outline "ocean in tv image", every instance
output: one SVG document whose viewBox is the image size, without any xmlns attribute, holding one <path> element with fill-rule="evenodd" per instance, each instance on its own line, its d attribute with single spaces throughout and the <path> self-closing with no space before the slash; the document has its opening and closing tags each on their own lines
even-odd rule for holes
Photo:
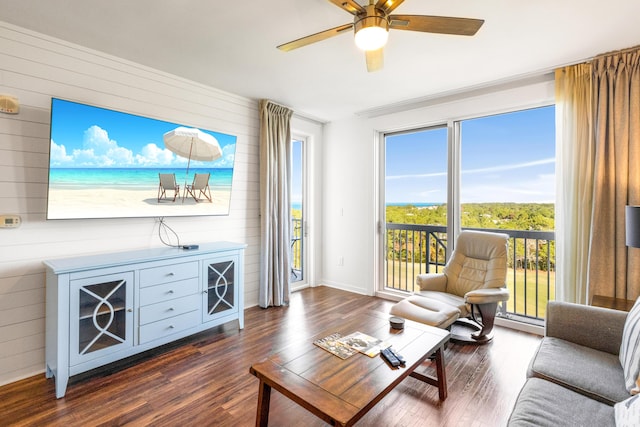
<svg viewBox="0 0 640 427">
<path fill-rule="evenodd" d="M 236 142 L 235 136 L 158 120 L 54 98 L 52 102 L 48 198 L 47 219 L 186 216 L 201 215 L 228 215 L 232 189 Z M 160 174 L 168 174 L 172 183 L 175 178 L 175 185 L 161 185 Z M 165 134 L 174 135 L 174 141 L 164 138 Z M 176 136 L 184 146 L 176 148 Z"/>
</svg>

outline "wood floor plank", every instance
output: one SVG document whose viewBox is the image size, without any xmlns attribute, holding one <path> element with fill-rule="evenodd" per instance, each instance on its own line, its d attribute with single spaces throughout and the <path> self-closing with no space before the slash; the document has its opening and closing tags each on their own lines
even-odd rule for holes
<svg viewBox="0 0 640 427">
<path fill-rule="evenodd" d="M 42 374 L 0 387 L 0 424 L 10 426 L 112 426 L 119 425 L 142 426 L 254 426 L 258 395 L 258 380 L 248 372 L 250 365 L 289 345 L 302 342 L 323 331 L 336 319 L 346 319 L 371 310 L 385 315 L 393 303 L 382 299 L 354 294 L 326 287 L 317 287 L 293 293 L 289 307 L 262 309 L 255 307 L 245 310 L 245 330 L 238 330 L 236 321 L 110 365 L 71 378 L 65 398 L 55 399 L 54 382 Z M 450 344 L 445 351 L 448 398 L 443 402 L 438 399 L 438 389 L 413 378 L 405 379 L 358 422 L 356 426 L 500 426 L 505 424 L 519 390 L 524 383 L 526 368 L 539 341 L 537 336 L 498 327 L 493 342 L 483 346 Z M 274 390 L 271 395 L 270 426 L 324 426 L 323 422 Z M 423 368 L 428 372 L 434 372 L 429 362 Z"/>
</svg>

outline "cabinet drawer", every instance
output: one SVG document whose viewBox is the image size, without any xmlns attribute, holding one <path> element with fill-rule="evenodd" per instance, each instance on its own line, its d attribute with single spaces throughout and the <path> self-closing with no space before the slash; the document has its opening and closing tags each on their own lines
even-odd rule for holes
<svg viewBox="0 0 640 427">
<path fill-rule="evenodd" d="M 140 306 L 144 306 L 157 303 L 171 300 L 198 293 L 198 277 L 191 279 L 173 282 L 155 286 L 148 287 L 140 289 Z"/>
<path fill-rule="evenodd" d="M 143 288 L 169 282 L 177 281 L 194 277 L 198 277 L 198 261 L 192 262 L 162 266 L 140 270 L 140 287 Z"/>
<path fill-rule="evenodd" d="M 161 338 L 178 332 L 187 329 L 197 326 L 201 323 L 200 314 L 199 310 L 197 310 L 177 316 L 140 326 L 139 331 L 139 343 L 141 344 Z"/>
<path fill-rule="evenodd" d="M 140 308 L 140 316 L 139 321 L 140 325 L 146 324 L 187 313 L 194 310 L 198 309 L 201 303 L 201 299 L 198 294 L 194 294 L 185 297 L 173 299 L 155 304 L 147 305 Z"/>
</svg>

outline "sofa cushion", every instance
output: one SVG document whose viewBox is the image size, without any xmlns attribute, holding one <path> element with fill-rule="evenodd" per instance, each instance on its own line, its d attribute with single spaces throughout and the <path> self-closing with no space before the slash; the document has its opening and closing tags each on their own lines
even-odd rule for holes
<svg viewBox="0 0 640 427">
<path fill-rule="evenodd" d="M 544 337 L 541 342 L 536 353 L 529 366 L 528 376 L 545 379 L 612 406 L 616 403 L 628 398 L 629 394 L 624 385 L 624 377 L 618 356 L 552 337 Z"/>
<path fill-rule="evenodd" d="M 623 331 L 619 355 L 620 362 L 623 368 L 625 385 L 627 390 L 632 394 L 638 394 L 640 391 L 640 298 L 638 298 L 628 315 L 626 319 Z"/>
<path fill-rule="evenodd" d="M 508 422 L 508 427 L 548 427 L 575 426 L 594 426 L 603 427 L 615 425 L 614 408 L 551 382 L 536 378 L 529 378 L 520 392 Z"/>
</svg>

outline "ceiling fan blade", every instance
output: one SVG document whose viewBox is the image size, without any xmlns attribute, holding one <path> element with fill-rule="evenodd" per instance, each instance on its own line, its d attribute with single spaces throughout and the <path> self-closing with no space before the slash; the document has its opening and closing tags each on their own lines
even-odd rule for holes
<svg viewBox="0 0 640 427">
<path fill-rule="evenodd" d="M 378 1 L 375 6 L 378 9 L 382 9 L 385 13 L 389 14 L 404 2 L 404 0 L 378 0 Z"/>
<path fill-rule="evenodd" d="M 364 8 L 358 3 L 354 0 L 328 0 L 342 9 L 354 15 L 358 15 L 358 14 L 366 12 Z"/>
<path fill-rule="evenodd" d="M 390 15 L 390 28 L 394 29 L 446 34 L 471 36 L 476 34 L 485 21 L 478 19 L 419 15 Z"/>
<path fill-rule="evenodd" d="M 308 45 L 317 42 L 321 41 L 340 34 L 353 29 L 353 24 L 351 23 L 320 32 L 277 46 L 277 48 L 284 51 L 288 51 Z"/>
<path fill-rule="evenodd" d="M 379 48 L 381 49 L 365 51 L 366 58 L 367 72 L 374 72 L 382 69 L 384 64 L 383 48 Z"/>
</svg>

